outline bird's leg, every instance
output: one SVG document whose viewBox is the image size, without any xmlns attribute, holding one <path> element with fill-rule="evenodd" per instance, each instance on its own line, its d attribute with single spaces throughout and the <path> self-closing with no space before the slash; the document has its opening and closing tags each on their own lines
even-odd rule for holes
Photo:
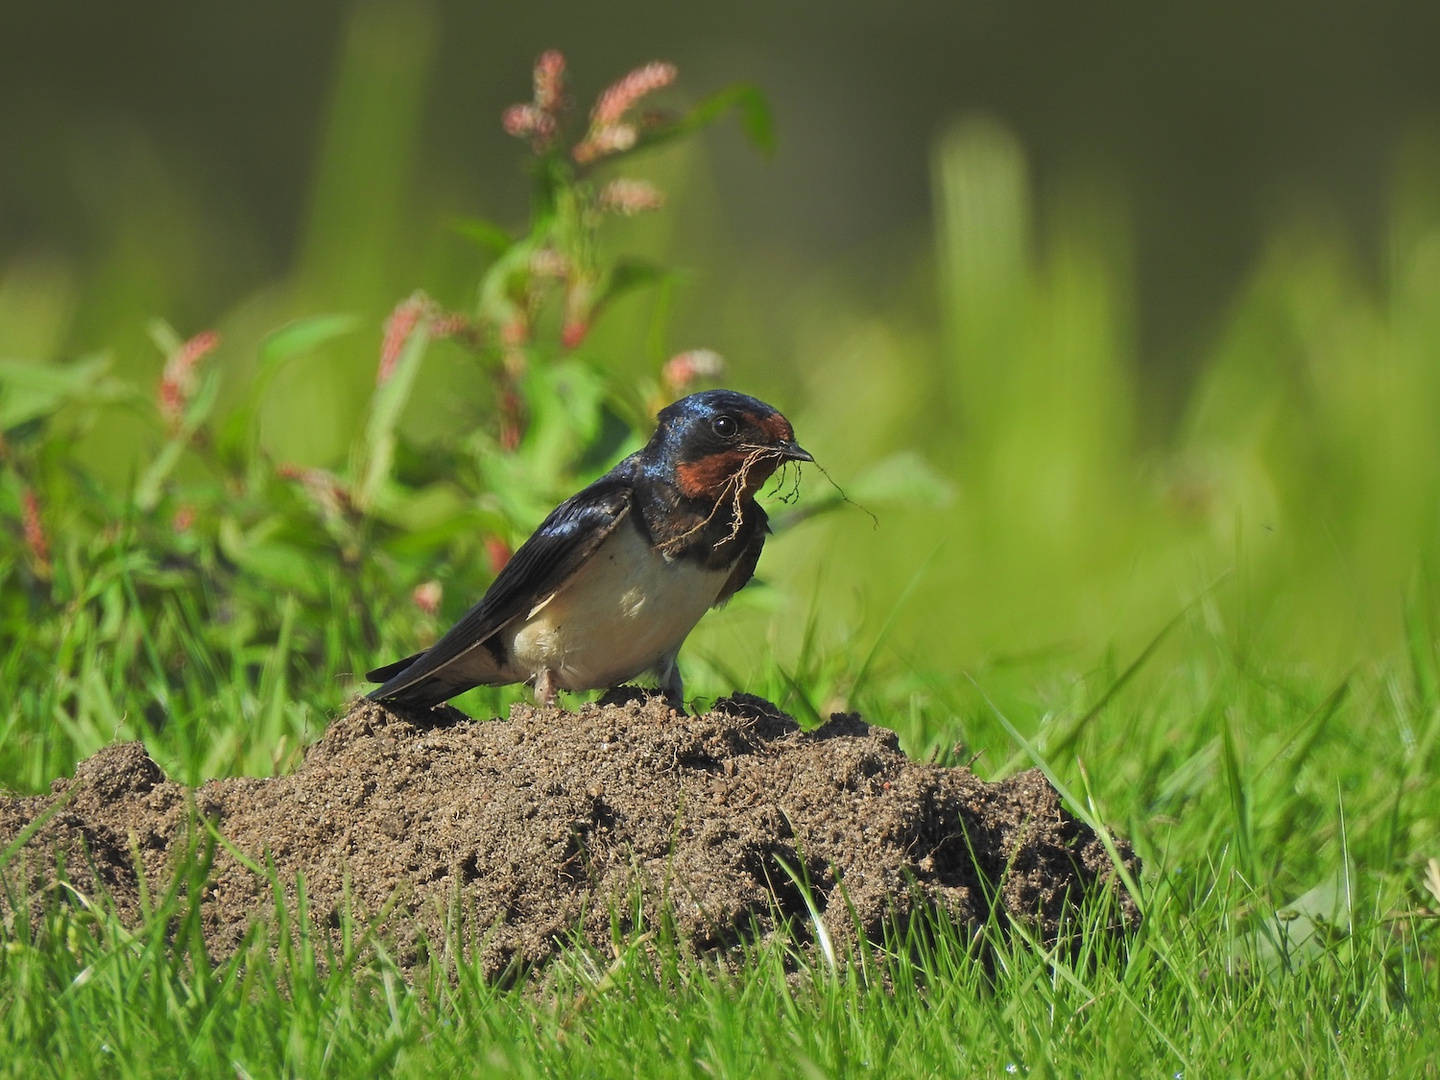
<svg viewBox="0 0 1440 1080">
<path fill-rule="evenodd" d="M 534 695 L 537 705 L 552 706 L 556 704 L 557 690 L 555 683 L 555 672 L 547 668 L 540 671 L 535 678 L 534 689 Z"/>
<path fill-rule="evenodd" d="M 656 672 L 659 677 L 659 688 L 670 706 L 683 714 L 685 710 L 683 679 L 679 670 L 676 655 L 672 654 L 657 666 Z"/>
</svg>

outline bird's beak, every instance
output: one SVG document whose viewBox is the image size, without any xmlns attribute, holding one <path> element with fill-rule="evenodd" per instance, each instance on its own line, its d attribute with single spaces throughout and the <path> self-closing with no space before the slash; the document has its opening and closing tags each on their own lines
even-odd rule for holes
<svg viewBox="0 0 1440 1080">
<path fill-rule="evenodd" d="M 814 462 L 813 457 L 793 440 L 789 440 L 780 444 L 777 448 L 783 458 L 801 462 Z"/>
</svg>

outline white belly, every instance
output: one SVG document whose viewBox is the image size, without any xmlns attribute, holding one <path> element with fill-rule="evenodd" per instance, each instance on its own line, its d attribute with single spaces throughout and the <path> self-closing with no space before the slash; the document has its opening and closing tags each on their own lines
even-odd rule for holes
<svg viewBox="0 0 1440 1080">
<path fill-rule="evenodd" d="M 500 633 L 518 678 L 532 681 L 541 671 L 552 671 L 556 688 L 573 691 L 614 686 L 650 670 L 674 655 L 692 628 L 715 601 L 729 576 L 729 569 L 706 570 L 688 561 L 670 560 L 652 551 L 635 526 L 626 521 L 606 540 L 569 584 L 536 610 L 508 624 Z"/>
</svg>

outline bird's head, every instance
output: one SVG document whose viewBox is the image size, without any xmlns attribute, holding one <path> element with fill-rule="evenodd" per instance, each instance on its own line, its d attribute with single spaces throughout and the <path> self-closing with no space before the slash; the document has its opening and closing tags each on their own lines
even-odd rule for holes
<svg viewBox="0 0 1440 1080">
<path fill-rule="evenodd" d="M 659 424 L 646 452 L 673 472 L 674 483 L 686 498 L 717 500 L 727 495 L 750 496 L 786 461 L 813 461 L 813 457 L 796 443 L 792 426 L 778 410 L 755 398 L 728 390 L 713 390 L 689 395 L 660 411 Z"/>
</svg>

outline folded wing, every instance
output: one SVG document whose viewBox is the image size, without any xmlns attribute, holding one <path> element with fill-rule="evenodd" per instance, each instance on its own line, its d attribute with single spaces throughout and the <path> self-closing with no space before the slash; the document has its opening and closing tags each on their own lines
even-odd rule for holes
<svg viewBox="0 0 1440 1080">
<path fill-rule="evenodd" d="M 605 477 L 558 506 L 511 558 L 482 598 L 431 649 L 370 672 L 368 678 L 384 683 L 369 694 L 369 698 L 422 708 L 436 704 L 480 683 L 473 677 L 474 664 L 464 662 L 467 656 L 482 646 L 509 622 L 531 610 L 535 605 L 564 587 L 586 560 L 631 511 L 631 486 L 621 478 Z"/>
</svg>

